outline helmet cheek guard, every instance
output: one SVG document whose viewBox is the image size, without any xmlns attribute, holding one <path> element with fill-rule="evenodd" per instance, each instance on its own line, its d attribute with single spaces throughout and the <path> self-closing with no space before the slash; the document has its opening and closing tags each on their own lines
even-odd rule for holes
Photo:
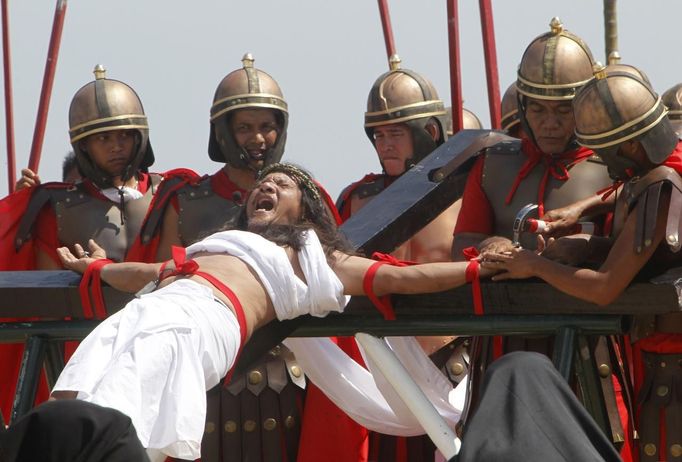
<svg viewBox="0 0 682 462">
<path fill-rule="evenodd" d="M 92 135 L 113 130 L 133 130 L 137 133 L 130 163 L 124 169 L 121 179 L 125 181 L 135 176 L 138 170 L 146 171 L 154 162 L 154 156 L 149 137 L 149 127 L 140 98 L 131 87 L 120 81 L 105 78 L 105 69 L 99 64 L 95 69 L 95 80 L 80 88 L 71 101 L 69 112 L 69 128 L 70 141 L 74 151 L 79 172 L 102 189 L 113 185 L 111 176 L 96 165 L 84 148 L 84 140 Z"/>
<path fill-rule="evenodd" d="M 668 109 L 668 117 L 673 128 L 678 135 L 678 136 L 682 137 L 682 84 L 677 84 L 665 92 L 661 97 L 664 104 Z"/>
</svg>

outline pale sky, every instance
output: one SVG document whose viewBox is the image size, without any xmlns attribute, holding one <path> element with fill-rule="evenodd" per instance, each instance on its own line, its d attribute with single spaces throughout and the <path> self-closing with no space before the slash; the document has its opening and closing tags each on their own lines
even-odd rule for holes
<svg viewBox="0 0 682 462">
<path fill-rule="evenodd" d="M 362 127 L 367 95 L 375 79 L 388 69 L 377 2 L 373 0 L 248 0 L 236 1 L 198 0 L 191 2 L 152 0 L 70 0 L 68 4 L 39 175 L 46 181 L 60 179 L 62 157 L 70 149 L 68 133 L 68 106 L 76 90 L 93 79 L 92 68 L 100 62 L 108 69 L 107 76 L 130 84 L 141 97 L 150 123 L 150 137 L 156 156 L 153 172 L 184 166 L 202 173 L 212 173 L 222 166 L 208 159 L 209 110 L 216 86 L 227 73 L 241 66 L 242 54 L 252 52 L 257 66 L 273 76 L 282 88 L 290 110 L 289 134 L 284 159 L 301 164 L 313 172 L 335 198 L 344 186 L 371 172 L 380 172 L 380 165 Z M 566 28 L 584 38 L 599 61 L 605 61 L 601 0 L 493 0 L 501 92 L 515 79 L 517 65 L 526 46 L 536 36 L 547 31 L 551 16 L 559 16 Z M 27 166 L 56 0 L 10 1 L 10 10 L 17 169 Z M 676 26 L 682 14 L 681 0 L 621 0 L 618 5 L 619 49 L 625 63 L 636 65 L 646 72 L 659 94 L 682 80 L 682 65 L 678 56 L 680 38 Z M 395 42 L 404 66 L 430 78 L 447 106 L 450 100 L 446 2 L 431 0 L 389 0 Z M 477 0 L 460 0 L 459 4 L 464 104 L 490 127 Z M 4 109 L 0 113 L 1 142 L 0 195 L 8 193 Z"/>
</svg>

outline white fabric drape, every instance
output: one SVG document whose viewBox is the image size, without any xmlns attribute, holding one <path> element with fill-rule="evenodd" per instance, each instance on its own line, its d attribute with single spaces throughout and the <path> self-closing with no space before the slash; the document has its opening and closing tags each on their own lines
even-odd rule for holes
<svg viewBox="0 0 682 462">
<path fill-rule="evenodd" d="M 424 434 L 424 430 L 375 365 L 363 354 L 368 370 L 359 365 L 328 338 L 289 338 L 283 343 L 294 352 L 300 365 L 308 377 L 338 406 L 358 423 L 373 431 L 400 436 L 412 436 Z M 453 388 L 449 382 L 426 355 L 413 337 L 391 337 L 384 339 L 448 425 L 453 428 L 459 420 L 465 397 L 465 379 L 458 388 Z"/>
<path fill-rule="evenodd" d="M 188 256 L 198 252 L 226 253 L 239 258 L 246 263 L 257 273 L 260 280 L 270 296 L 279 320 L 292 319 L 301 315 L 308 314 L 318 317 L 325 317 L 330 311 L 342 312 L 349 299 L 343 295 L 343 285 L 334 272 L 328 265 L 322 247 L 314 230 L 307 230 L 304 235 L 304 245 L 298 253 L 299 262 L 305 276 L 306 282 L 297 277 L 284 249 L 259 235 L 244 231 L 231 230 L 216 233 L 199 242 L 188 247 L 187 252 Z"/>
</svg>

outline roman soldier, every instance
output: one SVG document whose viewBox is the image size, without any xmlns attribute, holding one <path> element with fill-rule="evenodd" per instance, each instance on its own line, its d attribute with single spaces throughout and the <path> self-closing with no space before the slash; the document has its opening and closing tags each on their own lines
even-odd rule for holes
<svg viewBox="0 0 682 462">
<path fill-rule="evenodd" d="M 141 243 L 139 231 L 160 180 L 162 176 L 148 173 L 148 168 L 155 161 L 148 134 L 149 127 L 140 98 L 130 86 L 120 81 L 106 78 L 104 68 L 99 65 L 95 69 L 95 79 L 78 90 L 72 99 L 69 111 L 69 133 L 80 177 L 78 181 L 65 183 L 52 182 L 21 189 L 0 202 L 3 245 L 0 249 L 0 260 L 3 270 L 58 269 L 62 267 L 56 252 L 57 247 L 86 243 L 91 239 L 97 239 L 106 250 L 111 259 L 117 261 L 153 261 L 155 249 L 153 240 L 146 245 Z M 3 345 L 0 349 L 3 374 L 10 374 L 2 380 L 13 385 L 3 388 L 2 405 L 4 414 L 9 416 L 22 350 L 22 345 Z M 39 391 L 39 400 L 46 398 L 46 394 Z"/>
<path fill-rule="evenodd" d="M 365 117 L 365 131 L 377 154 L 383 170 L 381 174 L 369 174 L 344 189 L 336 203 L 343 220 L 348 219 L 400 176 L 446 141 L 452 120 L 430 81 L 415 71 L 401 68 L 399 56 L 395 55 L 390 59 L 391 69 L 377 78 L 369 92 Z M 419 262 L 448 261 L 451 244 L 451 230 L 456 221 L 459 205 L 457 201 L 391 254 L 394 258 Z M 432 444 L 423 438 L 398 439 L 384 435 L 372 434 L 369 443 L 369 456 L 371 460 L 392 461 L 412 460 L 416 461 L 433 459 L 434 449 Z M 454 344 L 454 337 L 419 337 L 420 344 L 426 352 L 451 380 L 456 383 L 466 375 L 465 360 L 466 350 L 463 344 Z M 465 128 L 481 129 L 480 120 L 470 111 L 464 110 Z"/>
<path fill-rule="evenodd" d="M 528 215 L 552 223 L 577 214 L 584 221 L 594 223 L 597 233 L 603 233 L 609 222 L 606 214 L 584 215 L 575 203 L 601 201 L 601 195 L 597 193 L 611 184 L 606 165 L 588 148 L 577 145 L 572 100 L 584 85 L 592 79 L 595 62 L 588 46 L 581 38 L 565 29 L 559 18 L 552 18 L 549 31 L 535 38 L 525 50 L 518 68 L 516 84 L 518 114 L 523 134 L 519 142 L 487 150 L 477 159 L 468 176 L 462 200 L 462 206 L 455 230 L 452 256 L 455 261 L 469 258 L 477 251 L 507 252 L 520 244 L 523 248 L 536 249 L 538 239 L 531 233 L 522 233 L 518 242 L 512 242 L 515 221 L 520 211 L 528 204 L 537 205 L 537 215 Z M 489 343 L 481 341 L 472 360 L 483 365 L 509 351 L 522 350 L 552 354 L 552 338 L 511 336 L 506 338 L 495 337 Z M 621 389 L 628 386 L 622 373 L 619 380 L 610 377 L 602 383 L 604 394 L 609 396 L 610 422 L 615 440 L 628 442 L 623 446 L 623 457 L 630 457 L 628 430 L 619 413 L 625 406 Z M 609 355 L 608 349 L 600 346 L 599 354 Z"/>
<path fill-rule="evenodd" d="M 537 203 L 540 218 L 548 211 L 562 207 L 593 194 L 610 183 L 604 164 L 591 151 L 577 145 L 573 134 L 574 126 L 571 101 L 579 89 L 592 78 L 593 59 L 589 47 L 578 37 L 565 29 L 557 17 L 551 21 L 551 30 L 533 40 L 524 53 L 520 64 L 516 83 L 518 114 L 525 135 L 520 143 L 510 145 L 505 149 L 490 149 L 478 158 L 469 175 L 462 200 L 462 207 L 454 232 L 453 259 L 462 259 L 462 249 L 480 244 L 510 247 L 514 220 L 518 211 L 528 203 Z M 535 248 L 535 237 L 525 236 L 521 243 L 526 247 Z"/>
<path fill-rule="evenodd" d="M 501 102 L 501 129 L 512 137 L 519 138 L 523 137 L 518 107 L 518 97 L 516 87 L 516 83 L 514 82 L 508 87 L 503 96 Z"/>
<path fill-rule="evenodd" d="M 210 111 L 210 126 L 208 152 L 210 159 L 223 165 L 215 174 L 200 177 L 187 169 L 169 173 L 142 229 L 145 237 L 161 235 L 157 261 L 169 259 L 172 245 L 186 246 L 221 229 L 238 215 L 249 190 L 254 186 L 259 172 L 266 167 L 279 161 L 284 153 L 288 122 L 288 105 L 278 84 L 267 72 L 255 67 L 253 55 L 246 53 L 242 60 L 242 66 L 226 75 L 218 84 Z M 250 367 L 246 373 L 235 374 L 228 386 L 219 385 L 208 392 L 208 408 L 206 428 L 202 444 L 202 461 L 241 460 L 294 461 L 297 455 L 306 380 L 292 353 L 283 345 L 279 345 Z M 325 198 L 330 208 L 334 208 L 332 200 Z"/>
<path fill-rule="evenodd" d="M 667 110 L 661 99 L 648 84 L 631 73 L 600 71 L 574 99 L 577 141 L 582 145 L 594 150 L 606 163 L 615 182 L 613 189 L 623 186 L 615 204 L 613 231 L 608 254 L 598 269 L 567 270 L 563 265 L 526 251 L 515 249 L 507 257 L 486 254 L 493 262 L 486 266 L 506 271 L 495 277 L 501 279 L 538 276 L 567 294 L 604 306 L 615 300 L 638 274 L 658 274 L 680 264 L 680 202 L 682 198 L 682 146 L 667 116 Z M 640 457 L 640 461 L 679 460 L 682 456 L 682 401 L 679 385 L 682 381 L 682 322 L 680 313 L 636 318 L 630 333 L 632 343 Z M 588 244 L 606 239 L 595 236 L 583 236 Z"/>
</svg>

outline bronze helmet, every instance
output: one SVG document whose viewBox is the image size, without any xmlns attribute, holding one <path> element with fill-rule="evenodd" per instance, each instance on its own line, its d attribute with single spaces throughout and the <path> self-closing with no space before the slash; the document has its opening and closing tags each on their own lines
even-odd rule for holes
<svg viewBox="0 0 682 462">
<path fill-rule="evenodd" d="M 517 92 L 515 83 L 512 83 L 507 89 L 504 94 L 501 103 L 501 129 L 508 133 L 520 124 L 518 105 Z"/>
<path fill-rule="evenodd" d="M 652 164 L 660 164 L 667 158 L 676 146 L 678 139 L 667 117 L 667 110 L 661 99 L 651 87 L 632 73 L 618 72 L 609 74 L 602 68 L 598 68 L 594 79 L 581 90 L 573 101 L 577 140 L 580 144 L 597 152 L 607 164 L 612 178 L 624 179 L 634 174 L 638 174 L 641 168 L 633 161 L 619 154 L 619 147 L 624 141 L 633 140 L 640 142 Z"/>
<path fill-rule="evenodd" d="M 578 90 L 592 78 L 593 56 L 587 44 L 579 37 L 564 29 L 563 25 L 559 19 L 555 17 L 550 22 L 550 31 L 535 38 L 525 50 L 518 69 L 516 86 L 519 93 L 529 97 L 548 100 L 569 100 L 573 98 Z"/>
<path fill-rule="evenodd" d="M 578 90 L 592 78 L 592 71 L 594 60 L 591 51 L 584 41 L 564 28 L 559 18 L 553 17 L 550 23 L 550 31 L 535 38 L 525 50 L 518 68 L 516 85 L 519 114 L 523 131 L 535 142 L 535 136 L 526 119 L 527 98 L 554 101 L 569 101 L 574 98 Z M 565 149 L 570 149 L 573 140 Z"/>
<path fill-rule="evenodd" d="M 82 140 L 93 134 L 114 130 L 135 130 L 138 134 L 132 157 L 121 178 L 126 181 L 134 176 L 139 169 L 145 171 L 154 161 L 154 155 L 148 137 L 148 124 L 140 98 L 132 88 L 121 81 L 105 78 L 105 68 L 98 64 L 94 70 L 95 80 L 85 85 L 78 90 L 72 99 L 69 110 L 69 127 L 70 141 L 74 150 L 79 171 L 98 186 L 102 188 L 112 187 L 112 180 L 109 174 L 101 170 L 82 147 Z"/>
<path fill-rule="evenodd" d="M 420 161 L 446 140 L 447 136 L 445 128 L 446 110 L 435 89 L 430 81 L 412 70 L 400 68 L 400 59 L 396 54 L 390 58 L 391 69 L 377 78 L 369 92 L 365 117 L 365 130 L 370 141 L 374 144 L 374 127 L 400 123 L 406 124 L 412 132 L 414 153 L 412 157 L 406 161 L 406 170 Z M 435 141 L 425 127 L 432 120 L 438 124 L 441 137 Z"/>
<path fill-rule="evenodd" d="M 682 136 L 682 84 L 677 84 L 665 92 L 661 97 L 663 103 L 668 109 L 668 117 L 674 129 L 681 138 Z"/>
<path fill-rule="evenodd" d="M 471 111 L 463 107 L 462 111 L 463 125 L 463 129 L 471 129 L 478 130 L 483 129 L 482 123 L 478 117 Z M 447 134 L 449 138 L 451 136 L 454 134 L 453 126 L 452 113 L 452 107 L 446 107 Z"/>
<path fill-rule="evenodd" d="M 610 64 L 604 68 L 607 74 L 613 74 L 621 72 L 631 74 L 641 80 L 649 86 L 652 87 L 651 83 L 647 75 L 640 69 L 632 65 L 621 63 L 616 63 L 614 64 Z M 595 64 L 595 70 L 597 73 L 601 63 L 597 62 Z"/>
<path fill-rule="evenodd" d="M 267 73 L 254 67 L 254 57 L 248 52 L 242 59 L 243 67 L 231 72 L 222 79 L 216 90 L 210 112 L 210 130 L 208 152 L 212 161 L 227 163 L 239 169 L 253 169 L 249 161 L 248 153 L 236 143 L 230 125 L 230 120 L 235 110 L 244 109 L 258 109 L 263 108 L 273 110 L 279 126 L 277 140 L 265 155 L 265 161 L 262 167 L 279 162 L 283 154 L 285 145 L 288 122 L 288 105 L 277 82 Z"/>
</svg>

